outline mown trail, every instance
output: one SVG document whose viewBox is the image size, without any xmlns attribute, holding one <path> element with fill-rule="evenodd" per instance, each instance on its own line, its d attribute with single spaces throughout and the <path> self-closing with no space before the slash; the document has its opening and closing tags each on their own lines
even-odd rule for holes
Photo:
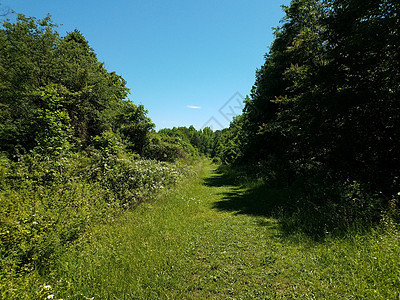
<svg viewBox="0 0 400 300">
<path fill-rule="evenodd" d="M 251 200 L 243 198 L 245 190 L 228 182 L 222 175 L 215 173 L 216 166 L 205 160 L 201 176 L 188 180 L 160 200 L 150 204 L 144 204 L 115 223 L 106 225 L 89 234 L 87 244 L 77 246 L 75 251 L 71 251 L 60 264 L 63 279 L 59 281 L 57 297 L 82 299 L 83 296 L 98 299 L 264 299 L 287 298 L 351 298 L 355 296 L 368 297 L 373 295 L 390 298 L 395 294 L 381 282 L 373 282 L 379 273 L 397 270 L 396 265 L 378 272 L 373 260 L 365 263 L 363 256 L 364 249 L 355 249 L 351 255 L 351 247 L 333 242 L 318 243 L 282 235 L 277 220 L 253 213 L 244 213 L 239 204 Z M 364 247 L 378 249 L 388 246 L 371 244 L 367 241 Z M 383 290 L 375 292 L 380 286 Z"/>
</svg>

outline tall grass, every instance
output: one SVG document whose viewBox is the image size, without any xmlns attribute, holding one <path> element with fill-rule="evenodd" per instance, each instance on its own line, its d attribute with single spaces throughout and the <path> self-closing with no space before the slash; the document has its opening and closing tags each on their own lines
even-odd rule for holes
<svg viewBox="0 0 400 300">
<path fill-rule="evenodd" d="M 123 155 L 105 155 L 95 151 L 91 153 L 70 154 L 58 159 L 50 160 L 45 157 L 28 155 L 20 157 L 18 161 L 11 161 L 3 157 L 0 166 L 0 268 L 0 298 L 14 298 L 27 292 L 27 299 L 44 292 L 38 284 L 45 277 L 52 274 L 59 258 L 67 252 L 77 242 L 86 239 L 85 234 L 89 229 L 98 224 L 106 224 L 111 222 L 125 211 L 136 207 L 139 203 L 153 199 L 166 187 L 170 187 L 184 177 L 194 173 L 190 166 L 142 160 L 135 156 Z"/>
</svg>

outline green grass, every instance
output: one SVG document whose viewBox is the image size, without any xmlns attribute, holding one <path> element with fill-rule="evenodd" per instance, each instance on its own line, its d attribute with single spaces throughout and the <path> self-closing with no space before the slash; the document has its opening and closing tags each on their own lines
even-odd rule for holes
<svg viewBox="0 0 400 300">
<path fill-rule="evenodd" d="M 391 226 L 385 229 L 370 229 L 365 233 L 350 232 L 336 237 L 328 235 L 322 240 L 318 241 L 300 233 L 289 234 L 282 230 L 280 220 L 265 212 L 265 202 L 275 194 L 252 194 L 248 192 L 257 188 L 250 185 L 246 187 L 233 185 L 220 174 L 214 172 L 217 167 L 204 160 L 199 176 L 189 178 L 154 202 L 141 204 L 137 209 L 126 213 L 113 222 L 95 226 L 61 258 L 53 271 L 40 277 L 40 286 L 31 286 L 29 293 L 43 300 L 49 294 L 54 294 L 55 298 L 72 299 L 165 299 L 262 299 L 291 298 L 314 299 L 400 299 L 400 244 L 398 232 Z M 50 289 L 44 291 L 43 284 L 51 285 Z"/>
</svg>

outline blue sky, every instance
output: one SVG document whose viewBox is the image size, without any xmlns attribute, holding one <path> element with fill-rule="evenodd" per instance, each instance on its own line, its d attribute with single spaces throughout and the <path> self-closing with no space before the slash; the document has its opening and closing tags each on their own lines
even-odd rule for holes
<svg viewBox="0 0 400 300">
<path fill-rule="evenodd" d="M 58 29 L 61 35 L 76 29 L 82 32 L 93 49 L 109 71 L 114 71 L 125 79 L 131 91 L 129 98 L 137 104 L 142 104 L 149 110 L 149 116 L 156 125 L 156 129 L 168 127 L 194 125 L 198 130 L 207 124 L 216 129 L 228 126 L 232 116 L 240 113 L 242 97 L 249 94 L 255 79 L 255 71 L 264 63 L 264 56 L 273 39 L 273 27 L 277 27 L 283 15 L 281 4 L 288 5 L 290 0 L 222 0 L 218 1 L 206 0 L 201 1 L 187 0 L 152 0 L 116 0 L 112 1 L 94 0 L 72 0 L 68 1 L 48 0 L 0 0 L 3 6 L 27 15 L 42 18 L 49 12 L 54 22 L 62 25 Z"/>
</svg>

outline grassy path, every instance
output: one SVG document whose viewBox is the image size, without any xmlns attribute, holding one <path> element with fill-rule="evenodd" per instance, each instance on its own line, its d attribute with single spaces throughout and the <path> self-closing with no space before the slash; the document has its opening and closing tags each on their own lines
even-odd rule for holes
<svg viewBox="0 0 400 300">
<path fill-rule="evenodd" d="M 222 299 L 329 298 L 338 299 L 361 298 L 397 299 L 400 284 L 398 251 L 399 247 L 392 236 L 380 236 L 380 240 L 358 236 L 328 241 L 318 244 L 306 238 L 288 237 L 281 234 L 277 220 L 253 214 L 240 213 L 237 200 L 234 207 L 229 207 L 230 203 L 243 196 L 244 189 L 227 183 L 221 175 L 214 173 L 215 167 L 206 160 L 199 177 L 188 180 L 157 202 L 142 205 L 136 210 L 127 214 L 112 224 L 107 224 L 88 234 L 87 241 L 65 255 L 56 273 L 63 278 L 55 284 L 55 298 L 82 299 L 93 297 L 97 299 Z"/>
</svg>

